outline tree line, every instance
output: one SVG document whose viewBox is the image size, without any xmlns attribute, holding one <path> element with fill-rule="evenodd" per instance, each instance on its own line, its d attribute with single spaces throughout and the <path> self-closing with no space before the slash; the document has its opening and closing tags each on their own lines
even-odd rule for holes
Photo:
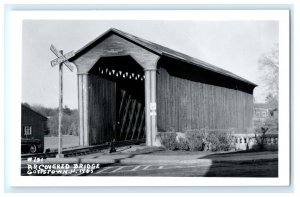
<svg viewBox="0 0 300 197">
<path fill-rule="evenodd" d="M 45 107 L 41 105 L 30 105 L 27 103 L 23 103 L 23 104 L 37 112 L 48 118 L 47 123 L 48 129 L 48 133 L 47 131 L 46 135 L 57 136 L 58 134 L 58 108 L 53 108 Z M 78 124 L 78 117 L 79 119 L 78 110 L 76 109 L 70 109 L 66 104 L 63 108 L 62 127 L 62 134 L 65 135 L 76 135 L 76 137 L 79 133 Z"/>
<path fill-rule="evenodd" d="M 278 107 L 279 85 L 279 47 L 278 43 L 276 43 L 270 52 L 261 55 L 261 56 L 258 61 L 259 67 L 260 72 L 261 70 L 261 82 L 263 87 L 266 94 L 265 103 L 269 105 L 270 110 L 274 113 L 279 111 Z M 274 114 L 272 114 L 260 125 L 258 129 L 263 133 L 278 133 L 278 115 Z"/>
</svg>

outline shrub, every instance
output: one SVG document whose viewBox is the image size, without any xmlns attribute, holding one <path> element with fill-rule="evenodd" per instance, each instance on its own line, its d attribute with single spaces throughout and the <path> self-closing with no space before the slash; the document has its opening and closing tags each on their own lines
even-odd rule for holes
<svg viewBox="0 0 300 197">
<path fill-rule="evenodd" d="M 222 131 L 210 130 L 203 128 L 204 129 L 185 130 L 185 137 L 177 137 L 177 133 L 172 131 L 173 132 L 158 132 L 158 136 L 162 145 L 169 150 L 174 150 L 178 149 L 179 150 L 202 151 L 227 151 L 231 150 L 235 148 L 235 140 L 232 134 L 230 129 L 225 131 L 223 129 Z"/>
<path fill-rule="evenodd" d="M 235 143 L 234 139 L 230 133 L 221 132 L 215 131 L 209 131 L 207 135 L 207 136 L 206 140 L 209 145 L 209 150 L 214 151 L 228 151 L 234 148 L 234 143 Z"/>
<path fill-rule="evenodd" d="M 260 124 L 256 125 L 255 132 L 255 139 L 258 146 L 257 148 L 260 150 L 262 150 L 266 149 L 267 143 L 266 134 L 278 134 L 278 117 L 276 116 L 269 116 Z"/>
<path fill-rule="evenodd" d="M 265 135 L 267 131 L 267 128 L 261 127 L 257 127 L 259 128 L 255 128 L 255 138 L 257 145 L 257 149 L 259 150 L 263 150 L 265 149 L 266 139 L 266 135 Z"/>
<path fill-rule="evenodd" d="M 176 133 L 174 132 L 159 132 L 157 135 L 160 140 L 161 143 L 166 149 L 171 150 L 175 150 L 177 147 L 176 137 Z"/>
<path fill-rule="evenodd" d="M 188 141 L 189 150 L 194 151 L 199 151 L 203 150 L 205 138 L 206 138 L 206 129 L 202 129 L 198 130 L 197 129 L 193 130 L 188 130 L 185 132 L 187 143 Z"/>
<path fill-rule="evenodd" d="M 177 147 L 177 149 L 182 150 L 187 150 L 185 151 L 189 150 L 189 144 L 187 140 L 183 138 L 179 137 L 181 138 L 178 138 Z"/>
</svg>

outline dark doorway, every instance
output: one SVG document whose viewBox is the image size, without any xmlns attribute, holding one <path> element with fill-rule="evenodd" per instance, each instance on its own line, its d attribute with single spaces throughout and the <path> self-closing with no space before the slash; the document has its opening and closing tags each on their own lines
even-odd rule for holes
<svg viewBox="0 0 300 197">
<path fill-rule="evenodd" d="M 115 98 L 97 98 L 103 100 L 112 99 L 111 103 L 115 103 L 115 106 L 111 106 L 112 114 L 115 120 L 110 123 L 112 125 L 110 130 L 100 130 L 96 132 L 105 132 L 104 134 L 106 141 L 114 139 L 118 141 L 145 139 L 145 109 L 144 76 L 144 72 L 142 67 L 130 56 L 119 56 L 117 57 L 101 57 L 89 73 L 98 77 L 98 80 L 102 81 L 104 80 L 114 84 Z M 105 123 L 99 122 L 99 124 L 109 124 Z M 107 106 L 104 107 L 107 111 Z"/>
</svg>

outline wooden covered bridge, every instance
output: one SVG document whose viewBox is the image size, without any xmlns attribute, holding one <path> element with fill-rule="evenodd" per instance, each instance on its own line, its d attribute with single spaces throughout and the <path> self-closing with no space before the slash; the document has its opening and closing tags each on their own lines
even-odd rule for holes
<svg viewBox="0 0 300 197">
<path fill-rule="evenodd" d="M 256 85 L 230 72 L 162 46 L 142 39 L 116 29 L 110 29 L 78 51 L 74 57 L 69 60 L 77 66 L 78 76 L 78 93 L 79 105 L 80 145 L 95 145 L 109 142 L 114 137 L 117 141 L 146 138 L 146 145 L 156 147 L 159 143 L 157 137 L 157 130 L 166 131 L 171 128 L 179 132 L 189 129 L 198 129 L 202 128 L 219 129 L 235 128 L 240 133 L 252 127 L 253 109 L 253 90 Z"/>
</svg>

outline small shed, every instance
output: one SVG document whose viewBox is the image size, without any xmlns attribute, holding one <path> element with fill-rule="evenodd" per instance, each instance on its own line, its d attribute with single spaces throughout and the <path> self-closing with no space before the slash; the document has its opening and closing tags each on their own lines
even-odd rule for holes
<svg viewBox="0 0 300 197">
<path fill-rule="evenodd" d="M 44 136 L 47 129 L 47 120 L 48 118 L 30 108 L 30 107 L 23 104 L 21 106 L 21 135 L 22 139 L 36 139 L 40 140 L 41 144 L 41 146 L 40 150 L 37 151 L 39 152 L 43 152 L 44 146 Z"/>
<path fill-rule="evenodd" d="M 180 132 L 190 129 L 199 129 L 203 128 L 216 129 L 234 129 L 240 134 L 252 127 L 253 111 L 253 90 L 257 85 L 232 73 L 205 62 L 116 29 L 110 29 L 76 52 L 75 56 L 69 60 L 77 66 L 78 76 L 78 85 L 80 145 L 94 145 L 107 142 L 114 138 L 118 140 L 146 139 L 146 145 L 155 146 L 159 144 L 157 137 L 157 130 L 166 131 L 170 129 Z"/>
</svg>

